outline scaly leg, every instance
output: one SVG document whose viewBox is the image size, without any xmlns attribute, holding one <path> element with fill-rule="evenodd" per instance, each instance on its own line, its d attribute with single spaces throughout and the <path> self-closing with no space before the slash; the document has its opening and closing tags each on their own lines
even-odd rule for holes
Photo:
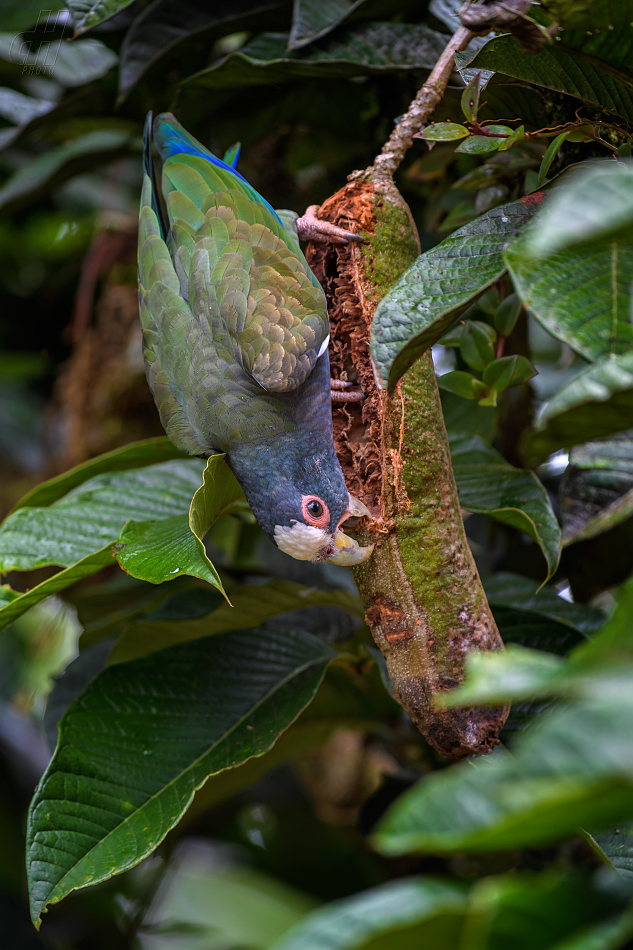
<svg viewBox="0 0 633 950">
<path fill-rule="evenodd" d="M 331 395 L 331 402 L 359 402 L 365 399 L 366 395 L 361 391 L 357 391 L 349 392 L 340 390 L 346 390 L 354 384 L 350 382 L 341 380 L 330 379 Z"/>
<path fill-rule="evenodd" d="M 318 217 L 319 205 L 311 205 L 306 211 L 304 215 L 296 220 L 296 227 L 299 238 L 304 241 L 330 242 L 336 244 L 347 244 L 351 241 L 360 243 L 364 240 L 360 235 L 347 231 L 319 218 Z"/>
</svg>

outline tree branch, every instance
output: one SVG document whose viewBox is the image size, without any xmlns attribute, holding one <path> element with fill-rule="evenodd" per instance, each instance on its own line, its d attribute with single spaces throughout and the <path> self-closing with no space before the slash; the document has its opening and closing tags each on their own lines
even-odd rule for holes
<svg viewBox="0 0 633 950">
<path fill-rule="evenodd" d="M 414 134 L 420 130 L 443 97 L 449 79 L 454 67 L 454 54 L 464 49 L 473 38 L 474 34 L 462 26 L 455 33 L 445 48 L 428 78 L 412 102 L 407 112 L 396 126 L 371 167 L 374 178 L 392 177 L 399 166 L 406 152 L 412 143 Z"/>
</svg>

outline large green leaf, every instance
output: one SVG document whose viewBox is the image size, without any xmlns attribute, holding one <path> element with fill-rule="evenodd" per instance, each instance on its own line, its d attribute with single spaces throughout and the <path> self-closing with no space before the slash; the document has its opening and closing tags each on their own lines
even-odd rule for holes
<svg viewBox="0 0 633 950">
<path fill-rule="evenodd" d="M 540 461 L 559 448 L 568 448 L 629 429 L 633 418 L 633 352 L 601 361 L 578 375 L 555 395 L 545 407 L 539 421 L 536 431 L 530 433 L 525 442 L 524 453 L 528 461 Z"/>
<path fill-rule="evenodd" d="M 536 206 L 517 201 L 493 209 L 455 232 L 435 247 L 421 255 L 379 303 L 372 323 L 371 346 L 372 361 L 380 385 L 392 391 L 398 380 L 421 354 L 440 338 L 454 321 L 480 293 L 500 279 L 507 268 L 501 255 L 509 240 L 532 215 Z"/>
<path fill-rule="evenodd" d="M 238 631 L 181 646 L 103 671 L 62 717 L 58 747 L 29 808 L 27 862 L 32 917 L 37 926 L 42 911 L 75 889 L 102 881 L 132 866 L 151 853 L 187 809 L 195 793 L 209 776 L 267 751 L 313 697 L 333 652 L 316 638 L 301 632 L 264 630 Z"/>
<path fill-rule="evenodd" d="M 570 463 L 564 474 L 560 489 L 560 505 L 564 545 L 590 538 L 613 527 L 633 514 L 633 430 L 611 438 L 588 443 L 572 450 L 570 454 Z"/>
<path fill-rule="evenodd" d="M 633 615 L 633 586 L 630 581 L 622 590 L 620 602 L 614 614 L 600 632 L 571 651 L 566 661 L 547 653 L 510 644 L 506 651 L 486 654 L 474 652 L 466 659 L 466 673 L 464 685 L 453 691 L 442 695 L 439 705 L 455 708 L 483 703 L 504 704 L 510 701 L 552 696 L 611 697 L 617 693 L 630 694 L 633 680 L 633 639 L 630 634 L 630 622 Z"/>
<path fill-rule="evenodd" d="M 592 842 L 598 847 L 605 860 L 623 876 L 633 881 L 633 829 L 629 827 L 596 834 L 591 837 Z"/>
<path fill-rule="evenodd" d="M 628 940 L 633 934 L 633 911 L 629 909 L 623 914 L 613 916 L 603 921 L 584 928 L 567 939 L 559 942 L 556 946 L 556 950 L 620 950 L 628 945 Z"/>
<path fill-rule="evenodd" d="M 154 521 L 188 513 L 192 497 L 200 485 L 204 462 L 195 459 L 166 462 L 121 472 L 105 472 L 90 479 L 47 507 L 22 507 L 8 517 L 0 529 L 0 571 L 29 570 L 46 565 L 70 566 L 90 554 L 116 541 L 125 523 L 132 518 Z"/>
<path fill-rule="evenodd" d="M 525 229 L 523 249 L 533 257 L 546 257 L 583 243 L 612 239 L 633 228 L 633 167 L 628 163 L 625 167 L 619 162 L 605 161 L 597 165 L 588 163 L 580 167 L 574 175 L 566 176 L 549 198 L 547 207 L 541 215 Z"/>
<path fill-rule="evenodd" d="M 94 39 L 86 39 L 73 43 L 61 40 L 41 45 L 35 53 L 31 53 L 29 45 L 14 34 L 0 34 L 0 58 L 20 66 L 26 72 L 32 69 L 52 78 L 63 86 L 74 87 L 86 84 L 104 76 L 118 61 L 116 54 L 104 44 Z"/>
<path fill-rule="evenodd" d="M 464 434 L 453 436 L 450 440 L 452 462 L 461 506 L 468 511 L 486 514 L 527 534 L 538 543 L 547 564 L 547 578 L 555 571 L 560 556 L 561 532 L 546 491 L 542 484 L 533 472 L 517 469 L 507 463 L 499 453 L 479 437 Z"/>
<path fill-rule="evenodd" d="M 379 825 L 373 843 L 383 854 L 395 855 L 415 851 L 446 853 L 538 847 L 573 835 L 580 826 L 589 830 L 617 823 L 633 813 L 633 703 L 621 694 L 615 697 L 558 707 L 539 717 L 529 730 L 517 736 L 512 755 L 502 749 L 484 758 L 432 774 L 401 796 Z"/>
<path fill-rule="evenodd" d="M 633 282 L 633 245 L 619 241 L 587 243 L 543 258 L 533 259 L 527 251 L 526 238 L 522 236 L 509 247 L 503 256 L 513 279 L 514 285 L 524 304 L 547 330 L 590 362 L 604 356 L 629 352 L 633 343 L 633 328 L 630 321 L 631 294 L 630 289 Z"/>
<path fill-rule="evenodd" d="M 171 459 L 185 459 L 190 458 L 175 446 L 167 437 L 163 436 L 132 443 L 95 457 L 68 470 L 57 476 L 39 484 L 20 499 L 14 506 L 13 511 L 23 507 L 45 507 L 60 499 L 69 492 L 94 476 L 106 472 L 113 472 L 142 467 Z"/>
<path fill-rule="evenodd" d="M 64 570 L 58 572 L 51 577 L 29 589 L 23 594 L 3 586 L 3 596 L 0 602 L 0 629 L 5 627 L 35 605 L 48 597 L 97 572 L 113 563 L 113 557 L 109 544 L 101 550 L 88 555 Z"/>
<path fill-rule="evenodd" d="M 62 10 L 65 5 L 65 0 L 50 0 L 43 11 L 41 0 L 4 0 L 0 12 L 0 31 L 6 31 L 14 35 L 38 24 L 40 17 L 54 14 Z"/>
<path fill-rule="evenodd" d="M 560 596 L 552 586 L 544 586 L 529 578 L 507 572 L 500 571 L 482 579 L 489 603 L 494 607 L 516 608 L 556 622 L 586 635 L 594 632 L 604 625 L 605 615 L 599 610 L 586 605 L 573 603 Z"/>
<path fill-rule="evenodd" d="M 407 72 L 431 69 L 445 46 L 445 37 L 422 24 L 377 23 L 364 24 L 362 29 L 345 32 L 324 47 L 314 48 L 304 51 L 288 52 L 288 34 L 265 33 L 217 63 L 187 78 L 180 86 L 181 95 L 207 95 L 214 90 L 283 83 L 305 78 L 338 79 L 389 72 Z"/>
<path fill-rule="evenodd" d="M 294 924 L 315 907 L 315 899 L 254 868 L 217 862 L 212 851 L 201 849 L 199 841 L 188 841 L 179 847 L 177 857 L 172 861 L 160 888 L 143 920 L 141 932 L 151 934 L 150 940 L 156 950 L 228 950 L 232 948 L 244 948 L 248 950 L 266 950 Z"/>
<path fill-rule="evenodd" d="M 121 50 L 119 82 L 120 95 L 125 96 L 145 73 L 159 63 L 163 66 L 174 58 L 186 55 L 186 50 L 201 43 L 208 49 L 216 37 L 242 30 L 281 29 L 287 28 L 289 5 L 287 0 L 240 0 L 239 6 L 234 0 L 214 0 L 213 5 L 206 0 L 156 0 L 137 16 L 125 37 Z"/>
<path fill-rule="evenodd" d="M 355 10 L 367 0 L 325 0 L 316 4 L 313 0 L 294 0 L 292 25 L 288 45 L 289 50 L 298 49 L 326 35 L 342 22 Z"/>
<path fill-rule="evenodd" d="M 606 917 L 611 924 L 613 912 L 620 912 L 627 898 L 609 893 L 596 878 L 578 871 L 565 873 L 551 869 L 541 874 L 509 873 L 495 877 L 484 877 L 475 882 L 470 895 L 468 930 L 469 947 L 496 950 L 561 950 L 570 934 L 574 939 L 592 925 L 601 927 Z M 587 946 L 586 950 L 607 950 L 610 945 L 597 942 Z"/>
<path fill-rule="evenodd" d="M 89 29 L 102 23 L 129 6 L 132 0 L 66 0 L 66 5 L 71 14 L 76 36 Z"/>
<path fill-rule="evenodd" d="M 425 876 L 395 881 L 327 905 L 309 915 L 270 949 L 273 950 L 362 950 L 387 946 L 395 950 L 418 946 L 456 947 L 468 908 L 468 894 L 463 884 Z"/>
<path fill-rule="evenodd" d="M 526 56 L 518 40 L 508 34 L 491 40 L 480 50 L 470 64 L 470 68 L 491 70 L 572 96 L 633 121 L 633 88 L 627 75 L 588 56 L 579 51 L 566 49 L 562 44 L 545 45 L 539 54 Z"/>
<path fill-rule="evenodd" d="M 83 134 L 69 144 L 65 144 L 45 152 L 10 176 L 0 189 L 0 216 L 7 216 L 23 205 L 39 200 L 77 173 L 87 171 L 128 154 L 136 141 L 129 133 L 118 129 L 106 129 Z"/>
<path fill-rule="evenodd" d="M 194 494 L 187 514 L 180 514 L 158 521 L 129 521 L 123 529 L 116 547 L 116 557 L 122 568 L 134 577 L 156 584 L 184 575 L 189 575 L 205 581 L 224 592 L 218 573 L 207 556 L 202 540 L 216 520 L 237 501 L 244 501 L 242 489 L 229 468 L 222 454 L 208 458 L 203 475 L 203 484 Z"/>
<path fill-rule="evenodd" d="M 227 588 L 230 604 L 222 603 L 212 611 L 199 618 L 187 620 L 148 618 L 126 626 L 110 655 L 110 663 L 123 662 L 140 657 L 172 645 L 205 637 L 225 631 L 258 625 L 279 615 L 312 607 L 336 607 L 362 619 L 364 615 L 361 601 L 357 595 L 342 590 L 315 590 L 291 581 L 273 579 L 264 584 L 242 584 Z M 85 638 L 85 644 L 92 643 L 102 634 L 100 630 L 96 636 Z"/>
</svg>

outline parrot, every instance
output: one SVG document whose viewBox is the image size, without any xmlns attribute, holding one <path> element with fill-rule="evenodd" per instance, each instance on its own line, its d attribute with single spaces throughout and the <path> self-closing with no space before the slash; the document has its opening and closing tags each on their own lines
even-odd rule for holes
<svg viewBox="0 0 633 950">
<path fill-rule="evenodd" d="M 277 211 L 236 171 L 237 145 L 221 160 L 187 132 L 170 112 L 152 119 L 151 112 L 146 121 L 138 241 L 139 307 L 146 372 L 165 432 L 176 446 L 188 454 L 204 458 L 223 452 L 262 530 L 278 548 L 295 559 L 352 566 L 370 557 L 374 546 L 362 547 L 340 529 L 347 517 L 372 516 L 364 504 L 349 494 L 333 443 L 329 357 L 329 322 L 325 295 L 300 249 L 297 213 Z M 342 243 L 359 237 L 306 214 L 302 236 Z M 162 161 L 160 190 L 152 157 L 152 140 Z"/>
</svg>

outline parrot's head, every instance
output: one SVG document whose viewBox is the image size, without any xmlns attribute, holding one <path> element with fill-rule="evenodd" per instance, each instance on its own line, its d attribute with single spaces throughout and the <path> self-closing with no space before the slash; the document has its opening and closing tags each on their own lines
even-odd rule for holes
<svg viewBox="0 0 633 950">
<path fill-rule="evenodd" d="M 348 493 L 340 466 L 333 451 L 324 455 L 278 457 L 276 467 L 260 455 L 256 461 L 251 454 L 247 472 L 233 457 L 231 463 L 258 523 L 278 548 L 295 559 L 351 566 L 361 563 L 371 555 L 374 545 L 363 547 L 341 530 L 341 524 L 351 517 L 372 516 L 366 506 Z"/>
<path fill-rule="evenodd" d="M 343 532 L 340 526 L 349 517 L 371 516 L 370 512 L 362 502 L 347 493 L 345 509 L 341 512 L 342 505 L 334 498 L 328 499 L 316 494 L 302 494 L 296 493 L 292 512 L 287 504 L 283 506 L 281 523 L 276 523 L 273 528 L 272 539 L 282 551 L 299 560 L 326 561 L 345 566 L 353 566 L 367 559 L 373 551 L 373 546 L 363 547 Z"/>
</svg>

